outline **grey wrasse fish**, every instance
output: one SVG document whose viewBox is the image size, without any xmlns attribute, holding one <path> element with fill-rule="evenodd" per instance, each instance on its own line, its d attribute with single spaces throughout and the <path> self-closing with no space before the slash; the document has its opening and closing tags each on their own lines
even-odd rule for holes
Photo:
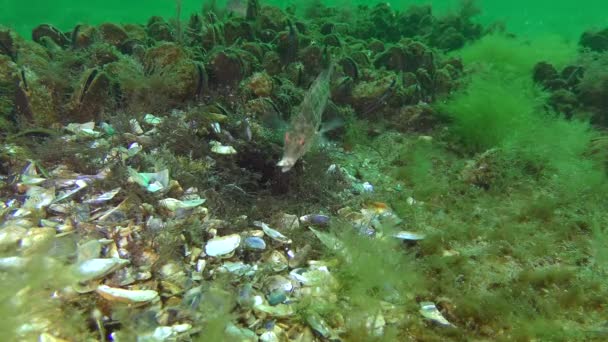
<svg viewBox="0 0 608 342">
<path fill-rule="evenodd" d="M 290 127 L 284 137 L 284 141 L 283 158 L 276 164 L 281 168 L 283 173 L 289 171 L 295 164 L 313 145 L 319 132 L 322 120 L 322 115 L 327 105 L 330 94 L 330 81 L 334 66 L 331 62 L 329 67 L 318 75 L 310 87 L 298 109 L 298 113 L 293 117 L 290 123 Z"/>
</svg>

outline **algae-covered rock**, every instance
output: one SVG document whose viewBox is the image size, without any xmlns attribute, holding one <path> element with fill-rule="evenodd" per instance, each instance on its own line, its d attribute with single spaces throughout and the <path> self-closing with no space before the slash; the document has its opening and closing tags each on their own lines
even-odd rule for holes
<svg viewBox="0 0 608 342">
<path fill-rule="evenodd" d="M 161 93 L 163 97 L 172 103 L 177 102 L 184 102 L 197 96 L 202 90 L 201 88 L 206 81 L 206 72 L 190 59 L 186 50 L 174 43 L 165 42 L 147 50 L 144 56 L 144 73 L 156 81 L 152 84 L 147 84 L 148 89 L 155 94 Z M 142 81 L 147 82 L 144 78 Z"/>
<path fill-rule="evenodd" d="M 246 87 L 254 94 L 259 97 L 267 97 L 271 95 L 273 91 L 274 86 L 272 78 L 268 74 L 264 73 L 255 73 L 247 80 Z"/>
<path fill-rule="evenodd" d="M 279 8 L 274 6 L 265 6 L 260 9 L 259 15 L 259 19 L 260 25 L 262 29 L 267 29 L 275 31 L 280 31 L 284 29 L 287 24 L 287 17 L 283 11 Z"/>
</svg>

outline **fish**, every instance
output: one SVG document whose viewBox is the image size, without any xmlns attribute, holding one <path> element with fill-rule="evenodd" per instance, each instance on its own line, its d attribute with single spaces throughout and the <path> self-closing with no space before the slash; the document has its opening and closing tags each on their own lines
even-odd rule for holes
<svg viewBox="0 0 608 342">
<path fill-rule="evenodd" d="M 277 164 L 284 173 L 291 170 L 298 160 L 311 149 L 319 132 L 322 120 L 322 115 L 328 103 L 330 94 L 330 81 L 334 66 L 332 61 L 327 69 L 321 72 L 313 82 L 298 109 L 298 113 L 293 118 L 290 123 L 290 127 L 284 136 L 284 141 L 283 154 L 282 158 Z"/>
</svg>

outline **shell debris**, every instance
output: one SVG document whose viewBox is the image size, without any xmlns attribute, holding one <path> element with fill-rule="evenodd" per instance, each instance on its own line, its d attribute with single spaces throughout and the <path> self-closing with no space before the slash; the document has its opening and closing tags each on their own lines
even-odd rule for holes
<svg viewBox="0 0 608 342">
<path fill-rule="evenodd" d="M 153 290 L 130 290 L 119 288 L 112 287 L 105 285 L 101 285 L 97 287 L 96 292 L 102 297 L 107 300 L 114 302 L 118 302 L 132 304 L 143 304 L 155 302 L 160 300 L 158 292 Z"/>
<path fill-rule="evenodd" d="M 262 229 L 267 236 L 276 241 L 285 244 L 291 244 L 292 240 L 287 237 L 280 232 L 270 227 L 265 223 L 260 221 L 254 221 L 255 222 L 253 224 L 257 227 L 262 228 Z"/>
<path fill-rule="evenodd" d="M 223 257 L 228 255 L 235 251 L 239 246 L 241 242 L 241 236 L 238 234 L 225 235 L 227 236 L 216 237 L 208 241 L 205 246 L 205 253 L 210 256 L 215 257 Z"/>
</svg>

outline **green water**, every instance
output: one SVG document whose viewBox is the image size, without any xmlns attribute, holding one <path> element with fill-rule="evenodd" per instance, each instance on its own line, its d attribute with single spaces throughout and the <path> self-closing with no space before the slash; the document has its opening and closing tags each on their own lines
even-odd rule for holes
<svg viewBox="0 0 608 342">
<path fill-rule="evenodd" d="M 119 22 L 143 22 L 152 15 L 159 15 L 167 17 L 175 16 L 175 0 L 134 0 L 130 1 L 108 0 L 101 2 L 66 0 L 32 0 L 28 1 L 2 0 L 0 4 L 3 9 L 0 13 L 0 23 L 14 28 L 25 36 L 29 36 L 31 28 L 41 23 L 51 23 L 63 29 L 68 29 L 79 23 L 95 24 L 106 21 Z M 523 35 L 535 35 L 558 34 L 568 38 L 576 38 L 583 30 L 608 25 L 608 3 L 604 0 L 583 0 L 579 1 L 563 0 L 550 1 L 546 0 L 518 0 L 510 1 L 482 0 L 477 2 L 483 10 L 480 20 L 485 23 L 498 20 L 506 22 L 510 31 Z M 441 13 L 451 10 L 459 4 L 460 0 L 441 0 L 437 1 L 419 0 L 389 2 L 396 8 L 405 8 L 413 4 L 431 4 L 436 12 Z M 183 16 L 201 9 L 203 1 L 194 0 L 183 0 Z M 272 0 L 261 3 L 285 6 L 294 5 L 298 8 L 304 8 L 309 1 L 305 0 L 294 1 Z M 349 1 L 340 0 L 324 1 L 325 4 L 343 7 L 371 3 L 363 0 Z"/>
</svg>

